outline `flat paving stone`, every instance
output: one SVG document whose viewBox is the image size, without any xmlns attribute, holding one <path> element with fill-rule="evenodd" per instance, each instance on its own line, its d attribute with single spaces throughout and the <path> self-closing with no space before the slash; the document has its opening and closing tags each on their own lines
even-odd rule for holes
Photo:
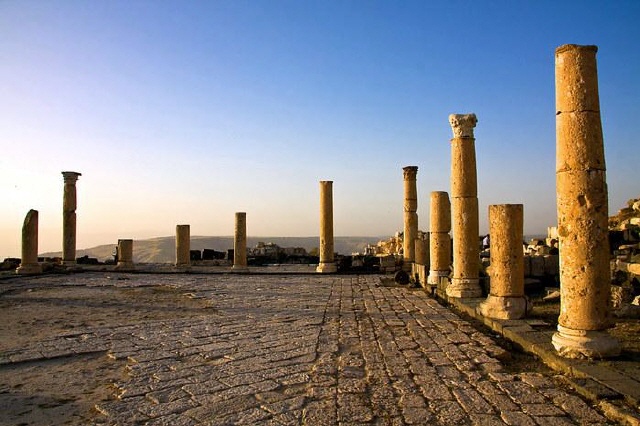
<svg viewBox="0 0 640 426">
<path fill-rule="evenodd" d="M 65 287 L 65 292 L 87 292 L 89 288 L 104 293 L 152 290 L 166 299 L 165 305 L 150 306 L 133 302 L 118 307 L 118 317 L 105 317 L 99 322 L 80 321 L 70 330 L 60 330 L 21 341 L 20 347 L 3 346 L 0 351 L 0 379 L 7 368 L 55 357 L 102 353 L 124 371 L 114 382 L 111 399 L 96 402 L 91 424 L 208 425 L 226 424 L 276 425 L 410 425 L 417 424 L 464 425 L 613 424 L 551 374 L 531 372 L 503 372 L 502 353 L 495 342 L 420 290 L 384 285 L 388 280 L 376 275 L 196 275 L 119 274 L 117 280 L 105 273 L 85 273 L 76 275 L 44 277 L 32 280 L 8 280 L 0 284 L 12 290 L 1 293 L 4 301 L 11 297 L 29 298 L 20 292 L 27 283 L 35 292 Z M 5 384 L 0 390 L 0 423 L 7 424 L 8 416 L 1 405 L 14 390 Z M 135 322 L 125 320 L 137 310 L 149 314 L 135 316 Z M 88 424 L 84 418 L 67 424 Z M 123 303 L 119 298 L 108 303 Z"/>
</svg>

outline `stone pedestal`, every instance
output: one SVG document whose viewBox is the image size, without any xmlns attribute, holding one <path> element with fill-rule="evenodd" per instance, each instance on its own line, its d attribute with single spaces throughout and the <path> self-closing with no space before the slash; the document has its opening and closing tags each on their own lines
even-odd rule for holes
<svg viewBox="0 0 640 426">
<path fill-rule="evenodd" d="M 115 268 L 117 270 L 125 271 L 134 270 L 135 268 L 133 261 L 133 239 L 118 239 L 118 260 L 117 264 Z"/>
<path fill-rule="evenodd" d="M 499 319 L 520 319 L 526 315 L 528 304 L 524 292 L 524 254 L 522 249 L 523 233 L 523 205 L 519 204 L 511 205 L 489 205 L 489 216 L 491 243 L 490 257 L 491 263 L 489 270 L 491 284 L 489 298 L 479 306 L 480 313 L 487 317 Z"/>
<path fill-rule="evenodd" d="M 482 292 L 479 282 L 479 231 L 476 160 L 475 153 L 475 140 L 473 130 L 477 122 L 476 114 L 452 114 L 449 118 L 454 137 L 451 141 L 452 152 L 451 165 L 451 188 L 453 223 L 453 276 L 446 292 L 447 296 L 460 298 L 475 297 L 480 297 Z"/>
<path fill-rule="evenodd" d="M 556 78 L 556 175 L 558 230 L 560 253 L 561 308 L 558 329 L 551 341 L 560 355 L 571 358 L 600 358 L 619 355 L 620 344 L 605 331 L 611 325 L 609 308 L 610 286 L 608 229 L 608 198 L 598 88 L 596 58 L 597 46 L 564 45 L 556 49 L 555 56 Z"/>
<path fill-rule="evenodd" d="M 20 266 L 16 270 L 17 274 L 25 275 L 38 274 L 42 273 L 42 267 L 38 262 L 38 211 L 34 210 L 30 210 L 27 214 L 24 221 L 22 231 L 22 239 L 21 262 Z"/>
<path fill-rule="evenodd" d="M 81 173 L 69 171 L 62 172 L 64 182 L 63 205 L 63 243 L 62 264 L 68 266 L 76 266 L 76 216 L 77 202 L 76 183 Z"/>
<path fill-rule="evenodd" d="M 415 240 L 417 236 L 418 230 L 417 201 L 417 192 L 416 181 L 418 166 L 408 166 L 403 168 L 404 190 L 404 205 L 403 209 L 404 217 L 403 256 L 403 269 L 406 271 L 411 271 L 411 266 L 415 259 Z"/>
<path fill-rule="evenodd" d="M 190 225 L 176 225 L 176 261 L 175 266 L 178 268 L 188 269 L 191 265 L 190 258 Z"/>
<path fill-rule="evenodd" d="M 232 269 L 235 272 L 248 272 L 247 259 L 247 237 L 246 216 L 246 212 L 236 212 L 235 217 L 234 251 L 234 261 Z"/>
<path fill-rule="evenodd" d="M 319 259 L 319 264 L 316 270 L 319 273 L 333 273 L 337 271 L 337 266 L 334 259 L 334 246 L 333 223 L 333 206 L 332 187 L 333 181 L 320 181 L 320 236 Z"/>
<path fill-rule="evenodd" d="M 451 229 L 451 210 L 450 201 L 447 192 L 439 191 L 433 191 L 430 196 L 430 266 L 429 275 L 427 279 L 428 284 L 434 287 L 437 287 L 443 277 L 448 277 L 450 272 L 451 252 L 451 242 L 449 233 Z"/>
</svg>

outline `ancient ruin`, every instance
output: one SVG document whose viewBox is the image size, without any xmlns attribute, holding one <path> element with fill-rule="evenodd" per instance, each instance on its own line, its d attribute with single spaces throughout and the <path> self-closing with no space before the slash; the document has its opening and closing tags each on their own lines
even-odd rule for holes
<svg viewBox="0 0 640 426">
<path fill-rule="evenodd" d="M 482 292 L 479 282 L 479 247 L 478 243 L 479 229 L 477 189 L 477 180 L 474 131 L 477 121 L 476 114 L 451 114 L 449 119 L 453 132 L 453 137 L 451 141 L 451 186 L 452 208 L 453 238 L 453 275 L 451 281 L 446 290 L 447 296 L 463 298 L 481 296 Z"/>
<path fill-rule="evenodd" d="M 176 260 L 175 265 L 177 268 L 181 268 L 185 269 L 190 267 L 190 225 L 182 224 L 184 225 L 176 225 Z"/>
<path fill-rule="evenodd" d="M 337 266 L 334 259 L 334 246 L 333 223 L 333 204 L 332 187 L 333 181 L 320 181 L 320 232 L 319 263 L 317 268 L 317 272 L 322 273 L 332 273 L 337 271 Z"/>
<path fill-rule="evenodd" d="M 63 247 L 62 264 L 66 266 L 76 266 L 76 216 L 77 202 L 76 183 L 81 173 L 69 171 L 62 172 L 64 182 L 63 205 Z"/>
<path fill-rule="evenodd" d="M 435 191 L 430 194 L 430 267 L 427 283 L 432 287 L 438 287 L 442 279 L 448 277 L 450 272 L 451 252 L 451 239 L 449 233 L 451 229 L 451 209 L 449 197 L 447 192 L 439 191 Z"/>
<path fill-rule="evenodd" d="M 482 315 L 492 318 L 503 319 L 518 319 L 524 317 L 527 311 L 528 302 L 524 293 L 524 255 L 522 246 L 523 234 L 523 204 L 518 204 L 489 205 L 489 218 L 491 241 L 490 256 L 491 264 L 489 269 L 490 283 L 490 291 L 486 300 L 478 307 Z"/>
<path fill-rule="evenodd" d="M 25 218 L 22 230 L 22 238 L 21 261 L 20 266 L 16 269 L 16 273 L 23 275 L 36 274 L 42 273 L 42 267 L 38 262 L 38 211 L 31 209 L 27 214 Z"/>
<path fill-rule="evenodd" d="M 418 230 L 418 225 L 417 206 L 418 208 L 417 194 L 416 179 L 418 168 L 417 166 L 408 166 L 403 168 L 404 190 L 404 196 L 403 219 L 404 226 L 403 253 L 403 269 L 406 271 L 411 271 L 412 265 L 415 259 L 415 245 L 414 241 L 417 236 Z"/>
<path fill-rule="evenodd" d="M 115 269 L 123 271 L 130 271 L 136 269 L 133 260 L 133 239 L 119 239 L 117 249 L 118 260 Z"/>
<path fill-rule="evenodd" d="M 608 201 L 603 140 L 600 113 L 596 58 L 597 46 L 564 45 L 556 49 L 555 56 L 556 84 L 556 129 L 557 135 L 556 158 L 556 174 L 558 229 L 560 252 L 561 307 L 558 328 L 551 341 L 559 354 L 570 358 L 589 357 L 605 357 L 619 355 L 620 344 L 605 331 L 611 325 L 609 305 L 610 283 L 608 230 Z"/>
<path fill-rule="evenodd" d="M 233 264 L 232 270 L 235 272 L 248 272 L 247 259 L 247 237 L 246 216 L 246 212 L 236 212 L 235 215 L 234 251 Z"/>
</svg>

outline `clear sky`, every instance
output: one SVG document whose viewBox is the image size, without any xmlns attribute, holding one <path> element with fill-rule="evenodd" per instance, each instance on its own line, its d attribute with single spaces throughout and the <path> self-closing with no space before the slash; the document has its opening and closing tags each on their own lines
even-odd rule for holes
<svg viewBox="0 0 640 426">
<path fill-rule="evenodd" d="M 402 228 L 402 166 L 418 165 L 419 227 L 428 231 L 429 192 L 450 189 L 450 113 L 477 113 L 476 142 L 481 233 L 486 233 L 488 204 L 524 203 L 526 234 L 543 233 L 555 222 L 555 126 L 554 49 L 568 43 L 599 45 L 598 65 L 611 213 L 620 209 L 629 198 L 640 196 L 640 1 L 302 1 L 294 0 L 130 1 L 0 0 L 0 256 L 19 256 L 22 221 L 30 208 L 40 211 L 40 252 L 61 250 L 63 169 L 83 173 L 78 182 L 78 249 L 122 239 L 173 235 L 176 224 L 191 224 L 191 235 L 232 235 L 235 211 L 247 211 L 249 236 L 310 236 L 318 234 L 319 180 L 334 180 L 335 235 L 391 235 Z"/>
</svg>

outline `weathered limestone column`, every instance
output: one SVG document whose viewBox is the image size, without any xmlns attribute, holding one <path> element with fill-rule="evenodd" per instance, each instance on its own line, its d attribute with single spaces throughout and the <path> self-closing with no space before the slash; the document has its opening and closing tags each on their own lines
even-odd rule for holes
<svg viewBox="0 0 640 426">
<path fill-rule="evenodd" d="M 42 267 L 38 262 L 38 211 L 31 209 L 27 214 L 23 223 L 22 234 L 21 265 L 16 269 L 16 273 L 25 275 L 42 273 Z"/>
<path fill-rule="evenodd" d="M 451 228 L 451 210 L 449 197 L 447 192 L 439 191 L 433 191 L 430 196 L 430 269 L 427 281 L 430 286 L 438 286 L 442 277 L 448 277 L 450 272 L 451 246 L 450 232 Z"/>
<path fill-rule="evenodd" d="M 333 204 L 332 187 L 333 181 L 320 181 L 320 231 L 319 264 L 315 272 L 324 273 L 332 273 L 337 271 L 337 266 L 334 260 L 334 246 L 333 223 Z"/>
<path fill-rule="evenodd" d="M 608 196 L 606 182 L 605 161 L 599 102 L 596 58 L 597 46 L 564 45 L 556 49 L 555 56 L 556 84 L 556 175 L 558 230 L 560 250 L 560 272 L 561 306 L 558 328 L 551 341 L 559 354 L 571 358 L 617 356 L 620 352 L 620 343 L 606 332 L 610 324 L 609 298 L 610 292 L 608 227 Z"/>
<path fill-rule="evenodd" d="M 246 212 L 235 212 L 235 227 L 234 250 L 234 263 L 232 269 L 236 272 L 248 272 L 247 259 L 247 242 L 246 219 Z"/>
<path fill-rule="evenodd" d="M 118 239 L 118 261 L 115 270 L 131 270 L 135 269 L 133 261 L 133 239 Z"/>
<path fill-rule="evenodd" d="M 486 317 L 501 319 L 521 319 L 527 312 L 527 300 L 524 293 L 524 254 L 522 249 L 523 233 L 523 204 L 518 204 L 489 205 L 489 219 L 491 242 L 489 275 L 490 279 L 490 293 L 488 297 L 479 307 L 481 314 Z"/>
<path fill-rule="evenodd" d="M 455 137 L 451 141 L 452 152 L 451 177 L 451 184 L 453 235 L 453 274 L 451 282 L 446 290 L 446 294 L 451 297 L 465 298 L 470 297 L 480 297 L 482 293 L 479 281 L 479 230 L 475 144 L 473 129 L 477 122 L 476 114 L 453 114 L 448 117 Z"/>
<path fill-rule="evenodd" d="M 418 168 L 417 166 L 408 166 L 403 168 L 404 186 L 404 226 L 403 249 L 403 269 L 407 271 L 411 271 L 411 265 L 415 260 L 415 240 L 417 236 L 418 230 L 417 201 L 417 194 L 416 179 Z"/>
<path fill-rule="evenodd" d="M 190 225 L 176 225 L 176 261 L 175 266 L 179 268 L 189 268 L 191 264 L 190 261 Z"/>
<path fill-rule="evenodd" d="M 63 206 L 63 254 L 62 265 L 72 266 L 76 265 L 76 214 L 77 204 L 76 183 L 81 173 L 67 171 L 62 173 L 64 181 Z"/>
</svg>

